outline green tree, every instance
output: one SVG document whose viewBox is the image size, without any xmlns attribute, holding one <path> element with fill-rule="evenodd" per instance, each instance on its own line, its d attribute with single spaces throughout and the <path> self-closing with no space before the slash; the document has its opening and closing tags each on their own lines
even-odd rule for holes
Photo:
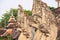
<svg viewBox="0 0 60 40">
<path fill-rule="evenodd" d="M 32 11 L 30 10 L 24 10 L 24 12 L 28 14 L 30 17 L 32 15 Z"/>
<path fill-rule="evenodd" d="M 10 9 L 10 11 L 7 11 L 7 12 L 3 14 L 3 16 L 1 20 L 1 26 L 0 24 L 1 27 L 5 27 L 7 24 L 12 12 L 13 10 L 13 14 L 16 20 L 17 18 L 17 11 L 18 13 L 17 9 Z"/>
<path fill-rule="evenodd" d="M 54 10 L 56 8 L 49 6 L 50 11 L 51 10 Z"/>
</svg>

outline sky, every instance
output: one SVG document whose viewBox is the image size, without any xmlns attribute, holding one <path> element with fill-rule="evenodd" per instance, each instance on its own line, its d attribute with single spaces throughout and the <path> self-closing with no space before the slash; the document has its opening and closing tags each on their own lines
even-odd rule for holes
<svg viewBox="0 0 60 40">
<path fill-rule="evenodd" d="M 23 9 L 30 10 L 32 9 L 33 0 L 0 0 L 0 19 L 2 15 L 2 14 L 9 10 L 11 8 L 18 8 L 18 4 L 21 4 L 23 8 Z M 48 6 L 51 6 L 56 8 L 57 6 L 57 2 L 54 0 L 41 0 L 46 3 L 47 3 Z"/>
</svg>

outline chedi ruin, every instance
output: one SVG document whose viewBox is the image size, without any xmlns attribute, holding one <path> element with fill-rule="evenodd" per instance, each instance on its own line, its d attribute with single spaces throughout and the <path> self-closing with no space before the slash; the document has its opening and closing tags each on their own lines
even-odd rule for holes
<svg viewBox="0 0 60 40">
<path fill-rule="evenodd" d="M 9 35 L 7 34 L 11 34 L 13 39 L 14 40 L 60 40 L 60 13 L 59 15 L 60 11 L 60 0 L 56 0 L 58 3 L 58 8 L 55 9 L 51 11 L 48 7 L 48 5 L 41 0 L 33 0 L 32 12 L 32 16 L 27 15 L 24 11 L 22 6 L 20 5 L 18 5 L 18 14 L 17 12 L 18 16 L 17 14 L 17 19 L 16 21 L 13 15 L 13 13 L 11 16 L 8 22 L 9 22 L 9 23 L 4 31 L 6 32 L 2 32 L 4 33 L 0 35 L 3 37 Z M 53 15 L 56 14 L 57 14 L 57 16 Z M 10 33 L 9 32 L 10 30 Z M 12 34 L 13 34 L 13 35 L 12 36 Z"/>
</svg>

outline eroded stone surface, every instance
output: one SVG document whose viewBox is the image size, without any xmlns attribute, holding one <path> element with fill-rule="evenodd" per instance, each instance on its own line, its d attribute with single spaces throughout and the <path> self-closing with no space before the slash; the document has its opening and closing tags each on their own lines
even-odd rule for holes
<svg viewBox="0 0 60 40">
<path fill-rule="evenodd" d="M 50 11 L 50 9 L 48 8 L 47 4 L 41 1 L 41 0 L 33 0 L 33 7 L 32 7 L 32 16 L 30 17 L 27 14 L 25 15 L 25 14 L 20 6 L 21 9 L 20 10 L 22 10 L 22 11 L 18 11 L 18 15 L 20 15 L 18 19 L 20 20 L 18 21 L 20 26 L 21 26 L 22 31 L 21 34 L 18 40 L 56 40 L 56 37 L 57 37 L 57 31 L 58 29 L 57 29 L 57 26 L 55 22 L 56 22 L 55 18 L 52 12 L 52 11 Z M 23 25 L 22 27 L 21 25 Z M 20 17 L 22 17 L 20 18 Z M 32 29 L 34 29 L 32 30 Z M 23 39 L 23 38 L 25 38 Z M 22 14 L 22 15 L 21 14 Z M 23 21 L 22 21 L 23 20 Z M 42 25 L 42 26 L 41 25 Z M 28 35 L 29 35 L 29 36 Z M 28 37 L 27 36 L 28 36 Z"/>
</svg>

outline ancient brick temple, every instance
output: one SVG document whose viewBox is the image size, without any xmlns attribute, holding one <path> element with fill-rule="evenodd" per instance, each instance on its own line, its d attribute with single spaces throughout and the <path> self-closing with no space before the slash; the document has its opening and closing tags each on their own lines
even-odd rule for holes
<svg viewBox="0 0 60 40">
<path fill-rule="evenodd" d="M 43 2 L 40 0 L 33 0 L 32 12 L 32 16 L 28 16 L 24 11 L 21 5 L 19 5 L 18 12 L 18 18 L 17 19 L 18 25 L 20 29 L 21 33 L 18 39 L 19 40 L 56 40 L 57 36 L 58 28 L 56 24 L 55 16 L 54 16 L 52 11 L 48 8 L 47 4 Z"/>
<path fill-rule="evenodd" d="M 21 32 L 18 38 L 18 40 L 60 40 L 60 35 L 59 37 L 60 32 L 59 34 L 60 28 L 60 16 L 59 12 L 60 12 L 59 9 L 60 11 L 60 0 L 56 0 L 58 3 L 58 8 L 57 8 L 52 11 L 49 9 L 47 4 L 40 0 L 33 0 L 32 12 L 32 16 L 27 15 L 26 11 L 25 13 L 22 6 L 20 5 L 18 5 L 18 9 L 17 22 L 16 22 L 18 26 L 17 30 L 20 30 Z M 58 13 L 59 15 L 57 16 L 53 15 L 55 14 Z M 15 22 L 16 21 L 12 22 L 15 23 Z M 13 16 L 12 15 L 12 17 L 13 17 Z M 15 19 L 14 18 L 14 20 L 15 20 Z M 10 20 L 9 19 L 9 21 L 10 21 Z"/>
</svg>

